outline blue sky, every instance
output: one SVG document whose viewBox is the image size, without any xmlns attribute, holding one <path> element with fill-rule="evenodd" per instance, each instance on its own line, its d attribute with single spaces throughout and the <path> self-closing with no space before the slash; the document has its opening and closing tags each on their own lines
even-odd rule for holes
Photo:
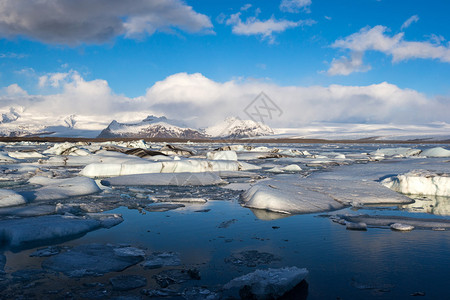
<svg viewBox="0 0 450 300">
<path fill-rule="evenodd" d="M 318 86 L 326 88 L 332 85 L 347 87 L 365 87 L 385 82 L 403 91 L 411 90 L 432 101 L 438 98 L 441 104 L 448 105 L 450 94 L 450 47 L 450 23 L 448 16 L 450 5 L 449 1 L 394 1 L 356 0 L 352 1 L 288 0 L 267 1 L 147 0 L 131 1 L 81 0 L 79 7 L 71 7 L 66 0 L 54 0 L 60 6 L 58 10 L 37 5 L 29 11 L 13 0 L 1 0 L 0 11 L 0 90 L 16 84 L 29 95 L 44 96 L 67 93 L 67 85 L 74 81 L 73 74 L 79 75 L 84 82 L 104 81 L 110 90 L 106 97 L 145 98 L 149 101 L 145 107 L 151 109 L 161 96 L 148 97 L 149 91 L 158 82 L 165 82 L 174 75 L 185 73 L 189 75 L 199 73 L 208 81 L 222 85 L 228 82 L 242 86 L 256 84 L 274 89 L 274 98 L 281 97 L 275 90 L 284 86 L 299 89 Z M 52 74 L 67 74 L 58 83 L 49 84 Z M 175 111 L 157 111 L 157 113 L 179 116 Z M 148 3 L 165 4 L 161 11 Z M 423 121 L 448 121 L 444 118 L 430 118 Z M 345 121 L 345 115 L 330 120 Z M 123 4 L 136 8 L 125 10 Z M 109 9 L 101 8 L 109 2 Z M 181 100 L 165 99 L 177 103 Z M 370 121 L 369 116 L 360 120 Z M 100 7 L 97 11 L 94 4 Z"/>
</svg>

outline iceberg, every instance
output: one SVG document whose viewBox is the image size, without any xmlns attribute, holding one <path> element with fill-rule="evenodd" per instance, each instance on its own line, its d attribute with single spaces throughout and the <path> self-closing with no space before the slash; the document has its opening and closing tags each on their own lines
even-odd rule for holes
<svg viewBox="0 0 450 300">
<path fill-rule="evenodd" d="M 0 189 L 0 207 L 5 207 L 21 205 L 27 203 L 26 199 L 21 195 L 11 190 L 5 189 Z"/>
<path fill-rule="evenodd" d="M 125 175 L 101 180 L 101 184 L 105 186 L 177 186 L 202 186 L 211 185 L 226 184 L 226 181 L 222 180 L 216 173 L 209 172 L 201 173 L 187 173 L 155 173 L 145 174 Z"/>
<path fill-rule="evenodd" d="M 207 152 L 206 157 L 210 160 L 228 160 L 237 161 L 238 159 L 236 152 L 234 151 L 228 150 L 230 151 L 219 151 Z"/>
<path fill-rule="evenodd" d="M 309 190 L 299 185 L 300 177 L 295 175 L 277 175 L 274 178 L 258 182 L 245 192 L 241 196 L 242 205 L 245 207 L 266 210 L 274 212 L 289 214 L 306 213 L 320 212 L 341 209 L 344 205 L 336 201 L 331 197 L 325 194 Z"/>
<path fill-rule="evenodd" d="M 101 220 L 87 216 L 83 217 L 71 216 L 54 215 L 16 219 L 0 220 L 0 240 L 2 245 L 8 245 L 12 247 L 21 247 L 36 243 L 41 243 L 47 241 L 81 235 L 93 230 L 121 223 L 123 220 L 121 216 L 116 214 L 104 214 L 104 219 Z"/>
<path fill-rule="evenodd" d="M 259 269 L 251 273 L 235 278 L 226 284 L 224 285 L 224 289 L 231 290 L 236 290 L 236 294 L 246 287 L 247 287 L 247 292 L 254 297 L 249 299 L 276 299 L 282 296 L 286 293 L 291 290 L 302 281 L 303 281 L 309 272 L 305 267 L 301 269 L 294 266 L 295 267 L 286 267 L 278 269 L 274 269 L 270 268 L 266 270 L 261 270 Z"/>
<path fill-rule="evenodd" d="M 380 156 L 384 157 L 385 156 L 406 157 L 415 156 L 419 155 L 422 151 L 419 149 L 407 148 L 402 147 L 398 148 L 387 148 L 379 149 L 370 153 L 371 156 Z"/>
<path fill-rule="evenodd" d="M 31 177 L 28 183 L 42 185 L 44 186 L 33 191 L 20 192 L 28 201 L 43 201 L 63 199 L 79 196 L 83 196 L 101 192 L 101 190 L 92 178 L 78 177 L 59 179 L 54 179 L 40 176 Z"/>
<path fill-rule="evenodd" d="M 429 229 L 433 229 L 437 228 L 450 229 L 450 220 L 444 219 L 415 218 L 396 216 L 372 215 L 340 215 L 332 217 L 335 222 L 337 217 L 347 222 L 360 223 L 364 223 L 368 226 L 379 227 L 389 227 L 394 224 L 398 223 L 404 226 L 406 225 L 416 227 L 414 228 Z"/>
<path fill-rule="evenodd" d="M 121 246 L 96 244 L 88 244 L 75 247 L 70 250 L 51 257 L 42 262 L 42 268 L 58 272 L 61 272 L 70 277 L 96 276 L 100 276 L 106 273 L 113 272 L 118 272 L 138 263 L 144 259 L 142 256 L 137 256 L 132 253 L 129 255 L 118 255 L 117 250 L 121 248 Z"/>
<path fill-rule="evenodd" d="M 419 155 L 421 156 L 428 157 L 450 157 L 450 150 L 440 147 L 437 147 L 429 149 L 422 151 L 423 152 Z"/>
<path fill-rule="evenodd" d="M 440 173 L 436 173 L 425 170 L 415 170 L 405 174 L 388 177 L 381 181 L 383 185 L 399 193 L 413 195 L 422 195 L 443 196 L 450 197 L 450 174 Z"/>
<path fill-rule="evenodd" d="M 94 178 L 101 177 L 112 177 L 124 175 L 156 173 L 178 173 L 189 172 L 194 173 L 207 172 L 226 171 L 253 170 L 261 168 L 244 162 L 230 161 L 191 160 L 175 160 L 173 161 L 153 162 L 134 164 L 120 163 L 102 164 L 90 164 L 81 170 L 80 175 Z"/>
</svg>

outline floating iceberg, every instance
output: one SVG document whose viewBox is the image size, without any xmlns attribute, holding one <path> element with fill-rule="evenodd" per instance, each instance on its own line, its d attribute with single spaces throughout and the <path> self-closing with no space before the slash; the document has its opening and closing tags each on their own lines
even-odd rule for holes
<svg viewBox="0 0 450 300">
<path fill-rule="evenodd" d="M 243 162 L 231 161 L 220 161 L 198 160 L 175 160 L 173 161 L 154 162 L 135 164 L 88 164 L 80 173 L 80 175 L 91 177 L 112 177 L 116 176 L 137 174 L 158 173 L 178 173 L 189 172 L 193 173 L 206 172 L 227 171 L 252 170 L 259 169 L 260 167 Z"/>
<path fill-rule="evenodd" d="M 421 151 L 420 149 L 406 148 L 401 147 L 399 148 L 387 148 L 379 149 L 370 153 L 371 156 L 386 156 L 405 157 L 415 156 L 420 155 Z"/>
<path fill-rule="evenodd" d="M 271 179 L 261 181 L 252 186 L 250 189 L 243 193 L 241 198 L 243 206 L 250 208 L 260 209 L 289 214 L 318 212 L 341 209 L 344 205 L 336 201 L 331 197 L 325 194 L 309 190 L 299 185 L 300 177 L 295 175 L 278 175 Z"/>
<path fill-rule="evenodd" d="M 21 195 L 11 190 L 5 189 L 0 189 L 0 207 L 5 207 L 21 205 L 26 203 L 27 202 L 25 198 Z"/>
<path fill-rule="evenodd" d="M 252 295 L 253 299 L 276 299 L 282 296 L 287 292 L 291 290 L 303 280 L 308 274 L 308 270 L 304 268 L 301 269 L 296 267 L 284 267 L 286 268 L 274 269 L 270 268 L 266 270 L 257 270 L 253 272 L 234 279 L 224 285 L 224 289 L 240 291 L 246 286 L 248 292 Z"/>
<path fill-rule="evenodd" d="M 30 192 L 28 191 L 20 193 L 29 201 L 42 201 L 62 199 L 78 196 L 83 196 L 101 192 L 101 190 L 92 178 L 81 177 L 77 177 L 61 179 L 54 179 L 38 176 L 30 178 L 29 183 L 33 184 L 44 185 L 42 187 Z"/>
<path fill-rule="evenodd" d="M 436 147 L 434 148 L 433 148 L 422 151 L 421 156 L 430 157 L 450 157 L 450 150 L 445 149 L 441 147 Z"/>
<path fill-rule="evenodd" d="M 127 175 L 101 180 L 101 184 L 107 186 L 167 186 L 200 186 L 224 184 L 227 182 L 223 180 L 216 174 L 211 172 L 206 172 L 204 173 L 157 173 L 143 174 Z"/>
<path fill-rule="evenodd" d="M 70 277 L 96 276 L 100 276 L 106 273 L 113 272 L 118 272 L 138 263 L 144 259 L 142 256 L 137 256 L 132 253 L 129 255 L 118 255 L 117 251 L 121 246 L 94 244 L 90 244 L 86 245 L 80 245 L 70 250 L 51 257 L 42 262 L 42 268 L 54 271 L 61 272 Z"/>
<path fill-rule="evenodd" d="M 394 224 L 398 223 L 404 226 L 406 225 L 424 229 L 433 229 L 437 228 L 450 229 L 450 220 L 444 219 L 413 218 L 408 217 L 394 216 L 372 215 L 360 215 L 352 216 L 344 215 L 346 216 L 339 215 L 337 217 L 348 222 L 359 223 L 364 223 L 368 226 L 380 227 L 381 226 L 385 227 L 389 227 Z M 336 221 L 336 216 L 333 216 L 335 222 Z"/>
<path fill-rule="evenodd" d="M 95 218 L 87 216 L 83 217 L 55 215 L 44 216 L 19 219 L 0 220 L 0 239 L 1 243 L 14 247 L 24 246 L 31 243 L 40 243 L 49 240 L 59 239 L 84 234 L 90 231 L 104 227 L 120 224 L 123 220 L 121 216 L 116 214 L 104 214 L 104 219 Z"/>
<path fill-rule="evenodd" d="M 385 179 L 382 182 L 383 185 L 397 192 L 405 194 L 417 195 L 450 196 L 450 174 L 436 173 L 425 170 L 415 170 L 405 174 L 393 176 Z"/>
<path fill-rule="evenodd" d="M 219 151 L 207 152 L 206 157 L 210 160 L 228 160 L 237 161 L 238 159 L 236 152 L 234 151 L 228 150 L 230 151 Z"/>
</svg>

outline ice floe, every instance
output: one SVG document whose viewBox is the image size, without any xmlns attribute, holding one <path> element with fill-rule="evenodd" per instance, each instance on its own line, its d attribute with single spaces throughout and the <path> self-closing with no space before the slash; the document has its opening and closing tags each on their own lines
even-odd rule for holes
<svg viewBox="0 0 450 300">
<path fill-rule="evenodd" d="M 112 164 L 88 164 L 80 173 L 80 175 L 91 177 L 112 177 L 116 176 L 137 174 L 158 173 L 176 173 L 191 172 L 193 173 L 206 172 L 227 171 L 252 170 L 260 169 L 260 167 L 243 162 L 231 161 L 220 161 L 198 160 L 175 160 L 173 161 L 156 162 L 133 164 L 120 163 Z"/>
<path fill-rule="evenodd" d="M 226 184 L 226 181 L 222 180 L 217 174 L 210 172 L 206 172 L 204 173 L 155 173 L 145 174 L 125 175 L 101 180 L 101 184 L 107 186 L 182 186 L 202 186 L 211 185 Z"/>
<path fill-rule="evenodd" d="M 235 294 L 238 295 L 246 286 L 248 295 L 254 297 L 248 299 L 276 299 L 282 296 L 287 292 L 291 290 L 302 281 L 305 279 L 308 274 L 308 270 L 304 268 L 301 269 L 296 267 L 283 267 L 285 268 L 275 269 L 270 268 L 265 270 L 257 270 L 251 273 L 235 278 L 223 286 L 226 289 L 236 290 Z"/>
<path fill-rule="evenodd" d="M 359 223 L 364 223 L 368 226 L 377 227 L 389 227 L 394 224 L 398 223 L 399 224 L 411 226 L 422 229 L 433 229 L 437 228 L 450 229 L 450 220 L 444 219 L 415 218 L 398 216 L 371 215 L 341 215 L 337 216 L 333 216 L 333 220 L 339 223 L 339 218 L 348 222 Z"/>
<path fill-rule="evenodd" d="M 93 230 L 118 224 L 123 221 L 121 215 L 111 214 L 105 214 L 103 219 L 95 218 L 87 216 L 83 217 L 56 215 L 33 217 L 20 219 L 0 220 L 0 239 L 4 245 L 8 245 L 14 247 L 27 246 L 28 244 L 39 243 L 47 241 L 81 235 Z"/>
<path fill-rule="evenodd" d="M 380 156 L 384 157 L 385 156 L 406 157 L 415 156 L 419 155 L 422 151 L 419 149 L 407 148 L 402 147 L 398 148 L 385 148 L 379 149 L 370 153 L 371 156 Z"/>
<path fill-rule="evenodd" d="M 86 177 L 77 177 L 60 179 L 56 179 L 39 176 L 31 177 L 28 183 L 33 184 L 42 185 L 44 186 L 33 191 L 20 192 L 29 201 L 42 201 L 64 199 L 77 196 L 83 196 L 101 192 L 101 190 L 95 182 L 94 180 Z"/>
<path fill-rule="evenodd" d="M 141 256 L 131 255 L 118 255 L 116 250 L 121 248 L 120 246 L 97 244 L 87 244 L 78 246 L 54 256 L 51 256 L 42 263 L 43 268 L 58 272 L 61 272 L 70 277 L 99 276 L 111 272 L 118 272 L 138 263 L 145 258 Z"/>
<path fill-rule="evenodd" d="M 27 202 L 25 198 L 21 195 L 11 190 L 5 189 L 0 189 L 0 207 L 5 207 L 21 205 L 26 203 Z"/>
<path fill-rule="evenodd" d="M 422 151 L 423 152 L 419 155 L 426 157 L 450 157 L 450 150 L 440 147 L 436 147 L 434 148 L 429 149 Z"/>
<path fill-rule="evenodd" d="M 425 170 L 416 170 L 403 174 L 385 178 L 382 182 L 383 185 L 397 192 L 405 194 L 416 195 L 424 195 L 443 196 L 450 197 L 450 174 L 438 173 Z"/>
<path fill-rule="evenodd" d="M 212 152 L 207 152 L 206 157 L 210 160 L 230 160 L 237 161 L 238 159 L 237 155 L 235 151 L 214 151 Z"/>
<path fill-rule="evenodd" d="M 150 269 L 154 269 L 161 268 L 165 266 L 177 266 L 181 265 L 181 261 L 178 253 L 170 252 L 155 252 L 150 255 L 151 256 L 146 257 L 145 261 L 140 265 L 144 267 L 145 268 Z"/>
<path fill-rule="evenodd" d="M 275 212 L 291 214 L 319 212 L 323 211 L 336 210 L 344 207 L 344 205 L 336 201 L 331 197 L 323 193 L 312 191 L 298 185 L 301 178 L 295 175 L 278 175 L 271 179 L 261 181 L 252 186 L 250 189 L 243 193 L 241 198 L 243 206 L 251 208 L 267 210 Z"/>
</svg>

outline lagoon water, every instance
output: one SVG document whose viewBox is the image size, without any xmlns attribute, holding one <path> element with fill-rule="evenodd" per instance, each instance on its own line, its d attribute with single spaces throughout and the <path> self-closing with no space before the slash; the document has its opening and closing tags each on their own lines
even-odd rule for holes
<svg viewBox="0 0 450 300">
<path fill-rule="evenodd" d="M 121 273 L 145 276 L 148 282 L 144 289 L 160 288 L 152 276 L 170 267 L 159 269 L 144 269 L 138 264 L 119 273 L 113 272 L 97 277 L 70 278 L 60 274 L 39 272 L 27 279 L 19 280 L 12 275 L 15 271 L 32 269 L 41 270 L 41 264 L 46 258 L 29 256 L 34 250 L 51 245 L 59 245 L 63 250 L 79 245 L 95 243 L 106 244 L 126 244 L 153 252 L 178 252 L 183 268 L 199 269 L 200 278 L 170 287 L 180 290 L 194 286 L 201 286 L 215 291 L 232 279 L 257 269 L 276 268 L 291 266 L 308 269 L 307 284 L 307 299 L 408 299 L 414 295 L 424 295 L 424 299 L 450 299 L 450 232 L 418 229 L 407 232 L 394 231 L 384 227 L 369 227 L 367 231 L 353 231 L 329 219 L 328 215 L 345 214 L 393 215 L 417 218 L 433 218 L 450 220 L 450 216 L 444 213 L 434 215 L 416 203 L 407 205 L 350 207 L 338 211 L 309 214 L 286 215 L 248 209 L 240 205 L 241 191 L 228 189 L 224 186 L 198 187 L 177 186 L 139 188 L 119 187 L 97 195 L 65 200 L 91 204 L 103 198 L 102 205 L 107 213 L 121 214 L 124 221 L 114 227 L 95 230 L 83 235 L 62 240 L 53 240 L 34 245 L 12 248 L 4 245 L 3 252 L 6 257 L 5 275 L 0 276 L 1 298 L 62 298 L 109 298 L 126 295 L 146 298 L 139 288 L 125 292 L 113 291 L 108 279 Z M 136 206 L 134 201 L 127 207 L 127 199 L 136 199 L 137 194 L 158 198 L 199 197 L 209 200 L 204 204 L 184 203 L 185 207 L 162 212 L 148 211 Z M 369 153 L 379 148 L 398 147 L 394 145 L 281 145 L 281 148 L 307 150 L 311 155 L 333 152 L 347 155 Z M 381 162 L 349 161 L 345 164 L 360 164 L 368 167 L 375 164 L 393 165 L 426 165 L 430 162 L 450 174 L 450 164 L 447 159 L 396 158 Z M 229 258 L 249 249 L 272 254 L 272 259 L 256 265 L 231 264 Z M 291 159 L 302 167 L 302 174 L 307 175 L 318 172 L 336 172 L 345 167 L 337 164 L 308 164 L 306 160 Z M 286 165 L 289 159 L 270 158 L 247 161 L 259 165 Z M 61 176 L 75 174 L 80 168 L 70 168 L 45 166 L 48 170 L 52 169 Z M 201 152 L 215 147 L 213 145 L 188 145 Z M 31 188 L 24 184 L 6 186 L 17 191 Z M 255 172 L 267 177 L 276 176 L 267 171 L 268 167 Z M 238 183 L 249 183 L 249 178 L 226 179 Z M 450 201 L 444 197 L 438 205 L 450 207 Z M 429 145 L 421 145 L 413 147 L 426 148 L 436 147 Z M 24 148 L 23 144 L 8 148 Z M 425 199 L 426 204 L 433 200 Z"/>
</svg>

